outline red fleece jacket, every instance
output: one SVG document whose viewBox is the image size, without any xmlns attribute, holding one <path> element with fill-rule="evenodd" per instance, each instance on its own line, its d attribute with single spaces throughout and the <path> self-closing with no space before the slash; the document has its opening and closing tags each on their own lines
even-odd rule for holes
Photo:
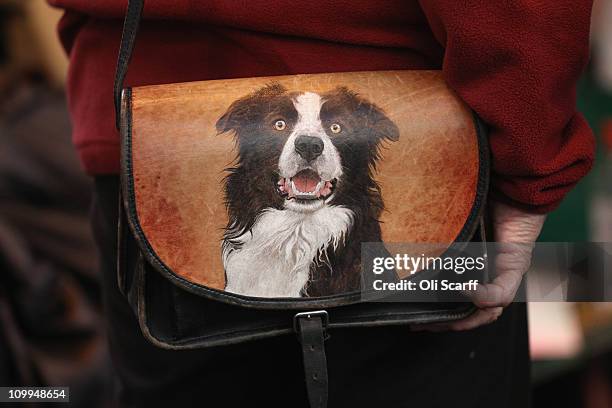
<svg viewBox="0 0 612 408">
<path fill-rule="evenodd" d="M 546 212 L 554 209 L 573 185 L 588 172 L 592 164 L 594 144 L 590 129 L 576 109 L 576 83 L 587 62 L 591 0 L 524 0 L 497 2 L 489 0 L 312 0 L 306 1 L 284 0 L 206 0 L 148 0 L 145 5 L 144 17 L 126 84 L 130 86 L 213 79 L 303 73 L 395 69 L 442 69 L 449 84 L 489 125 L 493 159 L 493 192 L 503 199 L 536 212 Z M 110 174 L 118 172 L 118 135 L 114 127 L 112 84 L 126 0 L 49 0 L 50 4 L 67 9 L 59 27 L 61 39 L 70 57 L 68 96 L 74 127 L 74 140 L 85 168 L 91 174 Z"/>
</svg>

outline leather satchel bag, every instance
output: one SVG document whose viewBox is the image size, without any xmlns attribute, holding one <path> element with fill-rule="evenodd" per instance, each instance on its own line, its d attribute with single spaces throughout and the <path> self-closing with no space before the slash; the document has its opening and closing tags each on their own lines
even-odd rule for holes
<svg viewBox="0 0 612 408">
<path fill-rule="evenodd" d="M 463 319 L 475 310 L 471 302 L 365 302 L 362 248 L 370 243 L 436 243 L 446 248 L 461 242 L 484 241 L 483 221 L 489 178 L 489 155 L 485 130 L 478 118 L 445 83 L 439 71 L 394 71 L 315 74 L 208 81 L 125 88 L 123 84 L 143 7 L 143 0 L 129 0 L 115 82 L 115 103 L 122 140 L 118 278 L 119 286 L 135 312 L 145 337 L 160 348 L 179 349 L 217 346 L 295 333 L 302 345 L 309 402 L 314 407 L 326 407 L 327 387 L 324 340 L 336 328 L 424 323 Z M 405 277 L 395 270 L 384 278 L 391 280 L 413 279 L 424 271 Z"/>
</svg>

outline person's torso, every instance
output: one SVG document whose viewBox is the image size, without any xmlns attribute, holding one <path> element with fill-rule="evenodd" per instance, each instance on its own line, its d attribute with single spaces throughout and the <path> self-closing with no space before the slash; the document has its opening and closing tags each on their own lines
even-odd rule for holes
<svg viewBox="0 0 612 408">
<path fill-rule="evenodd" d="M 440 69 L 444 51 L 433 35 L 418 0 L 372 0 L 336 1 L 250 0 L 246 1 L 228 0 L 191 1 L 146 0 L 144 14 L 126 84 L 132 86 L 214 79 L 326 72 L 408 69 Z M 112 85 L 123 16 L 126 5 L 126 0 L 48 0 L 53 4 L 69 10 L 59 30 L 65 46 L 70 51 L 71 61 L 68 85 L 74 129 L 73 135 L 86 170 L 95 174 L 118 171 L 118 141 L 114 128 L 112 101 Z"/>
</svg>

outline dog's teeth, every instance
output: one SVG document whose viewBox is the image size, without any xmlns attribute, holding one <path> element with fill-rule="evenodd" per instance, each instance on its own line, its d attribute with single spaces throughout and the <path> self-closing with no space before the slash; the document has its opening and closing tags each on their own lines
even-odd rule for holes
<svg viewBox="0 0 612 408">
<path fill-rule="evenodd" d="M 333 180 L 327 181 L 321 178 L 315 187 L 313 191 L 308 192 L 304 192 L 298 189 L 292 178 L 286 178 L 286 184 L 284 185 L 284 189 L 279 189 L 287 195 L 287 200 L 292 198 L 308 200 L 316 199 L 326 197 L 330 194 L 333 187 Z"/>
</svg>

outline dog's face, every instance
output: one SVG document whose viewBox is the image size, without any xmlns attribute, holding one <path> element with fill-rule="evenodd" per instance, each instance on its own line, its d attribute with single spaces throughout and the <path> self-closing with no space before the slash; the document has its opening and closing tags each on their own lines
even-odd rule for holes
<svg viewBox="0 0 612 408">
<path fill-rule="evenodd" d="M 233 103 L 217 123 L 218 133 L 233 131 L 237 134 L 239 153 L 239 165 L 248 167 L 253 174 L 253 179 L 269 181 L 270 186 L 260 187 L 265 190 L 274 189 L 274 193 L 283 198 L 285 208 L 301 212 L 314 211 L 331 202 L 340 190 L 347 194 L 364 194 L 356 190 L 355 180 L 369 176 L 378 158 L 380 142 L 386 139 L 393 141 L 398 140 L 399 132 L 396 126 L 379 108 L 345 88 L 339 88 L 324 94 L 310 93 L 289 93 L 282 86 L 275 84 L 266 87 Z"/>
</svg>

